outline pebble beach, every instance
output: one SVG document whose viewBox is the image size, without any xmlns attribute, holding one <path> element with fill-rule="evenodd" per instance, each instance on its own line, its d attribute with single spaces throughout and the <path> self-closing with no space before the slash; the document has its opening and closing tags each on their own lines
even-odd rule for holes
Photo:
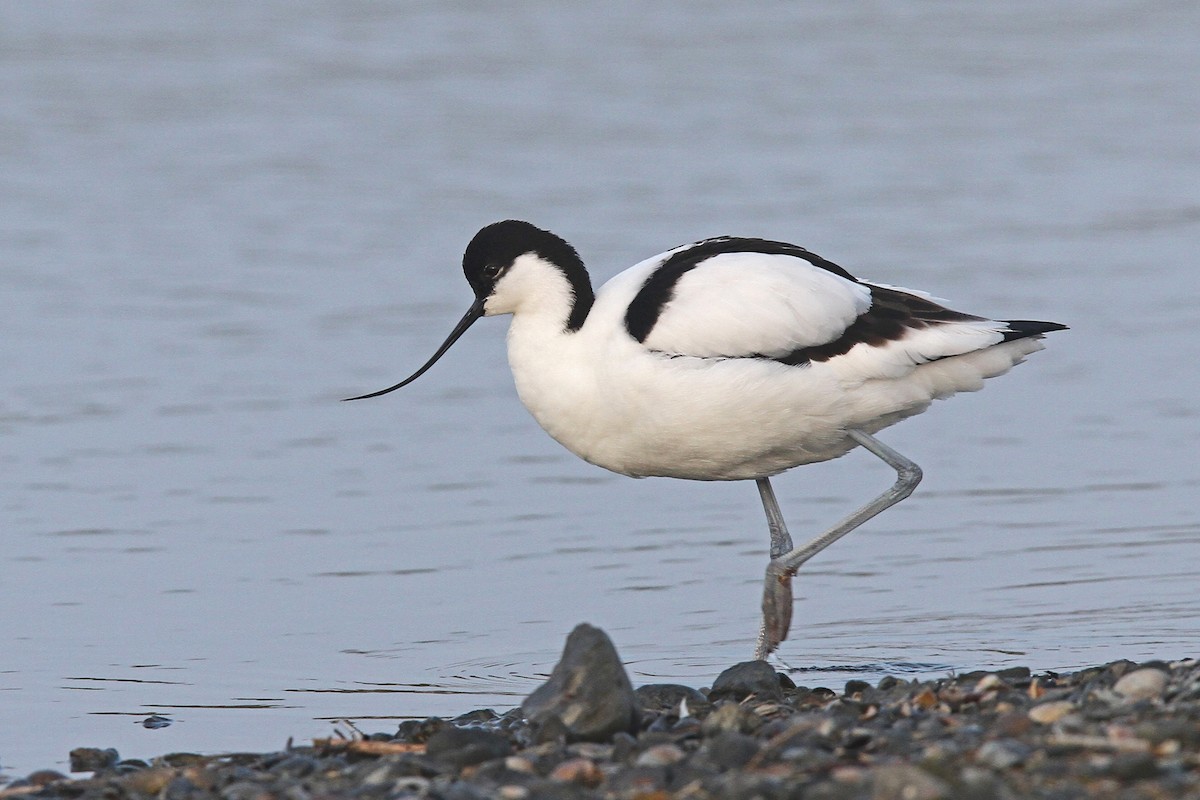
<svg viewBox="0 0 1200 800">
<path fill-rule="evenodd" d="M 613 798 L 647 800 L 675 798 L 855 798 L 925 800 L 940 798 L 1200 798 L 1200 660 L 1115 662 L 1067 674 L 1013 668 L 916 681 L 887 676 L 873 685 L 856 679 L 837 687 L 800 686 L 765 662 L 751 661 L 729 667 L 705 688 L 660 683 L 633 688 L 612 644 L 602 630 L 581 624 L 569 637 L 562 658 L 547 682 L 513 710 L 478 710 L 453 718 L 403 722 L 396 731 L 371 732 L 349 727 L 343 736 L 291 744 L 283 751 L 210 755 L 175 753 L 148 760 L 125 760 L 113 749 L 82 747 L 71 752 L 72 777 L 47 769 L 0 784 L 0 798 L 161 798 L 165 800 L 312 800 L 343 797 L 537 800 L 541 798 Z"/>
</svg>

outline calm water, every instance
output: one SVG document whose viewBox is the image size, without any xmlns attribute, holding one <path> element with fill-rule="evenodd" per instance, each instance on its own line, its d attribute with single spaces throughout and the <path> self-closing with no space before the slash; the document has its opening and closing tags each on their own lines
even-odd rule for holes
<svg viewBox="0 0 1200 800">
<path fill-rule="evenodd" d="M 267 748 L 329 732 L 338 717 L 381 731 L 400 717 L 516 705 L 556 660 L 564 635 L 580 620 L 607 628 L 638 682 L 676 680 L 701 685 L 751 652 L 767 535 L 754 486 L 620 479 L 576 460 L 543 435 L 516 400 L 503 354 L 503 320 L 481 322 L 435 370 L 401 394 L 349 405 L 337 398 L 391 384 L 424 360 L 470 302 L 457 263 L 477 227 L 503 217 L 525 217 L 572 240 L 601 280 L 645 256 L 699 237 L 730 233 L 796 240 L 867 278 L 928 289 L 970 312 L 1065 321 L 1073 327 L 1012 374 L 887 432 L 887 441 L 925 467 L 917 495 L 813 561 L 797 580 L 796 626 L 781 655 L 805 683 L 1017 665 L 1059 670 L 1119 658 L 1175 658 L 1200 653 L 1199 378 L 1196 254 L 1200 222 L 1199 6 L 1191 2 L 1043 2 L 783 5 L 757 14 L 725 4 L 523 4 L 516 9 L 467 4 L 28 2 L 0 8 L 0 775 L 64 764 L 73 745 L 117 746 L 125 756 Z M 889 470 L 864 453 L 784 476 L 776 486 L 796 538 L 821 529 L 892 481 Z M 175 721 L 155 731 L 136 724 L 153 712 Z"/>
</svg>

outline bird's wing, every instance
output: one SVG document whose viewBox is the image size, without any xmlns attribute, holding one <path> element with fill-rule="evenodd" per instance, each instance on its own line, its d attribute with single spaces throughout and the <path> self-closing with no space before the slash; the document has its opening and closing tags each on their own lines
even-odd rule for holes
<svg viewBox="0 0 1200 800">
<path fill-rule="evenodd" d="M 724 238 L 702 242 L 668 253 L 650 273 L 630 305 L 625 321 L 628 332 L 650 349 L 667 354 L 713 358 L 784 358 L 790 353 L 836 341 L 870 306 L 871 290 L 834 265 L 796 246 L 760 240 Z"/>
<path fill-rule="evenodd" d="M 838 266 L 792 244 L 726 237 L 697 243 L 665 254 L 650 271 L 630 305 L 625 320 L 628 332 L 650 349 L 667 355 L 709 358 L 761 358 L 797 366 L 827 362 L 846 378 L 858 380 L 900 376 L 925 363 L 985 349 L 1009 340 L 1034 336 L 1059 327 L 1048 323 L 1009 322 L 993 320 L 948 309 L 926 293 L 856 280 Z"/>
</svg>

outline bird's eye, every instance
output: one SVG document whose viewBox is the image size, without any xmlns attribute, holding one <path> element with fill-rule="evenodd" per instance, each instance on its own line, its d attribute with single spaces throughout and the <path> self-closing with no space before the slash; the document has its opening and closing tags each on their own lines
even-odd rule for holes
<svg viewBox="0 0 1200 800">
<path fill-rule="evenodd" d="M 482 273 L 485 278 L 492 280 L 496 279 L 503 271 L 504 265 L 494 262 L 485 265 L 483 269 Z"/>
</svg>

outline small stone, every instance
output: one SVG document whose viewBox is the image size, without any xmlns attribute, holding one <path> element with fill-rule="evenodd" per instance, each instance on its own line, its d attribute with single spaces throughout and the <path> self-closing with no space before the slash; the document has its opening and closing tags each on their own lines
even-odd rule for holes
<svg viewBox="0 0 1200 800">
<path fill-rule="evenodd" d="M 626 763 L 632 759 L 637 750 L 637 738 L 625 732 L 621 732 L 613 736 L 613 747 L 611 758 L 615 763 Z"/>
<path fill-rule="evenodd" d="M 930 689 L 926 688 L 916 696 L 912 700 L 913 705 L 922 709 L 929 709 L 937 705 L 938 701 L 936 696 Z"/>
<path fill-rule="evenodd" d="M 429 796 L 430 780 L 419 776 L 406 776 L 398 779 L 392 786 L 392 793 L 404 796 L 408 794 L 423 797 Z M 290 795 L 287 800 L 306 800 L 310 796 L 306 793 L 300 796 Z M 294 785 L 291 789 L 300 789 L 301 785 Z"/>
<path fill-rule="evenodd" d="M 1018 666 L 1000 670 L 997 674 L 999 678 L 1012 685 L 1026 686 L 1031 678 L 1031 670 L 1025 666 Z"/>
<path fill-rule="evenodd" d="M 423 743 L 449 723 L 438 717 L 431 717 L 424 720 L 406 720 L 400 723 L 394 737 L 397 741 L 409 743 Z"/>
<path fill-rule="evenodd" d="M 563 762 L 553 769 L 548 777 L 551 781 L 576 784 L 594 788 L 603 782 L 604 775 L 592 760 L 585 758 L 574 758 Z"/>
<path fill-rule="evenodd" d="M 392 768 L 390 763 L 384 762 L 360 778 L 359 781 L 362 786 L 373 787 L 389 785 L 395 781 L 396 777 L 393 773 Z"/>
<path fill-rule="evenodd" d="M 871 796 L 872 800 L 940 800 L 951 796 L 949 785 L 943 781 L 915 766 L 900 764 L 883 766 L 873 770 L 872 792 Z"/>
<path fill-rule="evenodd" d="M 1033 723 L 1027 714 L 1014 711 L 1011 711 L 998 715 L 992 724 L 992 734 L 1004 737 L 1022 737 L 1032 729 Z"/>
<path fill-rule="evenodd" d="M 720 732 L 729 731 L 747 734 L 752 733 L 763 725 L 763 719 L 752 711 L 737 703 L 722 703 L 702 721 L 702 732 L 706 735 L 710 736 Z"/>
<path fill-rule="evenodd" d="M 1156 668 L 1134 670 L 1123 675 L 1113 686 L 1115 692 L 1130 700 L 1158 699 L 1162 695 L 1166 688 L 1168 680 L 1168 674 Z"/>
<path fill-rule="evenodd" d="M 272 773 L 294 779 L 300 779 L 314 772 L 318 766 L 317 760 L 303 755 L 293 755 L 274 764 L 269 768 Z"/>
<path fill-rule="evenodd" d="M 534 743 L 539 745 L 551 743 L 562 745 L 570 739 L 570 732 L 566 725 L 557 714 L 548 714 L 539 718 L 533 738 Z"/>
<path fill-rule="evenodd" d="M 731 699 L 739 702 L 752 695 L 761 701 L 772 701 L 779 702 L 783 700 L 783 693 L 778 674 L 767 662 L 759 660 L 738 663 L 723 671 L 714 682 L 709 696 L 711 700 L 724 699 Z"/>
<path fill-rule="evenodd" d="M 1159 770 L 1156 760 L 1150 753 L 1123 753 L 1115 756 L 1110 763 L 1105 771 L 1111 776 L 1127 782 L 1147 780 L 1157 777 Z"/>
<path fill-rule="evenodd" d="M 125 786 L 140 794 L 150 796 L 156 796 L 172 781 L 177 771 L 168 767 L 159 767 L 139 771 L 130 775 L 125 781 Z"/>
<path fill-rule="evenodd" d="M 1056 722 L 1075 710 L 1075 705 L 1069 701 L 1061 700 L 1042 703 L 1030 708 L 1027 715 L 1033 722 L 1044 725 Z"/>
<path fill-rule="evenodd" d="M 266 791 L 262 785 L 252 780 L 237 780 L 221 789 L 219 796 L 223 800 L 265 800 Z"/>
<path fill-rule="evenodd" d="M 503 800 L 525 800 L 530 794 L 529 789 L 523 786 L 515 785 L 504 785 L 497 788 L 497 796 Z"/>
<path fill-rule="evenodd" d="M 1200 746 L 1200 726 L 1185 718 L 1178 718 L 1158 719 L 1142 723 L 1136 726 L 1135 733 L 1137 737 L 1155 744 L 1173 740 L 1193 748 Z"/>
<path fill-rule="evenodd" d="M 26 779 L 27 783 L 34 786 L 43 787 L 56 782 L 70 780 L 67 776 L 54 770 L 44 769 L 29 774 Z"/>
<path fill-rule="evenodd" d="M 720 770 L 738 769 L 745 766 L 760 750 L 760 743 L 756 738 L 733 731 L 722 731 L 711 737 L 704 743 L 703 754 L 705 759 Z"/>
<path fill-rule="evenodd" d="M 561 658 L 546 682 L 525 699 L 521 707 L 527 718 L 537 726 L 556 715 L 566 727 L 569 741 L 608 741 L 616 733 L 636 730 L 640 717 L 639 705 L 628 676 L 610 639 L 602 630 L 586 624 L 580 624 L 569 635 Z"/>
<path fill-rule="evenodd" d="M 1006 687 L 1004 681 L 997 675 L 993 673 L 989 673 L 978 681 L 973 690 L 978 695 L 990 690 Z"/>
<path fill-rule="evenodd" d="M 976 761 L 996 769 L 1005 769 L 1022 764 L 1033 752 L 1032 747 L 1018 740 L 1005 738 L 986 742 L 976 753 Z"/>
<path fill-rule="evenodd" d="M 601 760 L 611 760 L 613 756 L 614 746 L 610 744 L 603 744 L 588 742 L 579 742 L 571 745 L 567 747 L 567 753 L 575 757 L 587 758 L 594 761 Z"/>
<path fill-rule="evenodd" d="M 505 759 L 505 766 L 508 770 L 524 774 L 532 775 L 536 774 L 536 769 L 534 763 L 529 759 L 523 756 L 510 756 Z"/>
<path fill-rule="evenodd" d="M 694 711 L 698 708 L 708 706 L 708 699 L 696 689 L 681 684 L 649 684 L 638 687 L 634 692 L 642 708 L 662 712 L 677 712 L 684 702 L 690 711 Z"/>
<path fill-rule="evenodd" d="M 457 770 L 489 760 L 507 757 L 513 749 L 508 738 L 500 734 L 480 729 L 458 728 L 447 726 L 431 737 L 426 746 L 426 753 L 428 757 L 450 769 Z"/>
<path fill-rule="evenodd" d="M 93 772 L 110 767 L 119 762 L 120 758 L 117 750 L 112 748 L 103 749 L 88 747 L 79 747 L 71 750 L 69 756 L 71 772 Z"/>
<path fill-rule="evenodd" d="M 458 727 L 466 727 L 490 725 L 500 718 L 493 709 L 488 708 L 470 711 L 462 714 L 452 719 L 451 723 Z"/>
<path fill-rule="evenodd" d="M 211 761 L 210 757 L 188 752 L 175 752 L 166 754 L 155 759 L 154 763 L 172 767 L 182 767 L 203 765 Z"/>
<path fill-rule="evenodd" d="M 635 762 L 635 766 L 642 767 L 655 767 L 670 766 L 678 763 L 686 758 L 686 754 L 679 746 L 672 744 L 659 744 L 651 747 L 639 754 Z"/>
</svg>

